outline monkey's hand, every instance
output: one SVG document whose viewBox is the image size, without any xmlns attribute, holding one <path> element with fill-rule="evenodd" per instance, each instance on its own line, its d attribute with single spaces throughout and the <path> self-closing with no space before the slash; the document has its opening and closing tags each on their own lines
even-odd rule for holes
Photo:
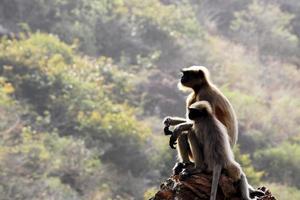
<svg viewBox="0 0 300 200">
<path fill-rule="evenodd" d="M 176 143 L 177 145 L 176 141 L 180 134 L 181 134 L 182 130 L 182 126 L 176 126 L 172 134 L 171 135 L 169 142 L 169 146 L 173 149 L 177 149 L 175 147 Z"/>
<path fill-rule="evenodd" d="M 169 126 L 165 126 L 164 129 L 164 134 L 167 135 L 172 135 L 173 133 L 173 132 L 169 130 Z"/>
<path fill-rule="evenodd" d="M 175 145 L 178 143 L 176 143 L 177 137 L 173 134 L 172 134 L 169 141 L 169 145 L 172 149 L 176 149 Z"/>
<path fill-rule="evenodd" d="M 163 121 L 163 124 L 166 126 L 164 127 L 169 127 L 170 126 L 172 121 L 171 117 L 165 117 Z"/>
</svg>

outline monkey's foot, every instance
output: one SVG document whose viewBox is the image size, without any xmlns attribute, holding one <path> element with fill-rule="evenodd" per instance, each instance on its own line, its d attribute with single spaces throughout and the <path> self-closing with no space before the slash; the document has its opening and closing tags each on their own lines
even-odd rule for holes
<svg viewBox="0 0 300 200">
<path fill-rule="evenodd" d="M 205 168 L 203 167 L 199 167 L 201 168 L 188 168 L 182 169 L 184 170 L 180 173 L 180 177 L 182 180 L 191 176 L 194 175 L 203 173 L 205 170 Z"/>
<path fill-rule="evenodd" d="M 186 163 L 178 162 L 174 165 L 174 166 L 172 170 L 173 170 L 173 175 L 179 175 L 183 170 L 183 169 L 191 167 L 192 167 L 195 165 L 191 162 Z"/>
<path fill-rule="evenodd" d="M 185 165 L 181 162 L 177 162 L 174 166 L 172 170 L 173 171 L 173 175 L 179 175 L 179 173 L 183 170 L 184 166 Z"/>
<path fill-rule="evenodd" d="M 265 195 L 265 192 L 259 188 L 260 189 L 254 190 L 250 190 L 249 192 L 250 198 L 260 197 Z"/>
</svg>

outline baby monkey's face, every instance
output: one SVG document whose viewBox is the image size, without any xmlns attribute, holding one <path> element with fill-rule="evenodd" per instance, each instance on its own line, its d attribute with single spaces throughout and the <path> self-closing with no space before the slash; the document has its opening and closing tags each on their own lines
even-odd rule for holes
<svg viewBox="0 0 300 200">
<path fill-rule="evenodd" d="M 188 116 L 190 120 L 194 120 L 194 121 L 202 118 L 208 116 L 208 113 L 206 109 L 205 108 L 201 109 L 189 108 L 189 112 Z"/>
</svg>

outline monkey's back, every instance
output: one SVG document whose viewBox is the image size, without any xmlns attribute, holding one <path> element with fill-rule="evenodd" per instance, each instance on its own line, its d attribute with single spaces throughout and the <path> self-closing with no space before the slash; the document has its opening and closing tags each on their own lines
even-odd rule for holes
<svg viewBox="0 0 300 200">
<path fill-rule="evenodd" d="M 202 149 L 204 157 L 204 161 L 208 166 L 208 170 L 212 170 L 215 165 L 218 164 L 225 167 L 234 160 L 233 154 L 230 146 L 229 139 L 226 128 L 217 118 L 213 117 L 207 117 L 199 122 L 195 122 L 194 126 L 197 139 L 199 140 L 202 145 Z"/>
<path fill-rule="evenodd" d="M 232 106 L 229 101 L 215 86 L 211 85 L 211 86 L 199 90 L 198 94 L 192 93 L 188 96 L 186 104 L 187 104 L 187 108 L 192 104 L 198 101 L 204 100 L 208 101 L 211 105 L 213 110 L 213 112 L 218 120 L 226 127 L 230 140 L 230 146 L 234 146 L 237 140 L 238 136 L 238 131 L 237 120 L 236 115 Z"/>
</svg>

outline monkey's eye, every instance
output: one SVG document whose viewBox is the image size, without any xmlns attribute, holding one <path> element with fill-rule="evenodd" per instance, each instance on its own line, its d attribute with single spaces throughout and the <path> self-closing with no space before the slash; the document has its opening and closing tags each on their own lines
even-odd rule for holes
<svg viewBox="0 0 300 200">
<path fill-rule="evenodd" d="M 189 77 L 190 73 L 187 71 L 182 71 L 182 72 L 181 76 L 184 77 Z"/>
</svg>

